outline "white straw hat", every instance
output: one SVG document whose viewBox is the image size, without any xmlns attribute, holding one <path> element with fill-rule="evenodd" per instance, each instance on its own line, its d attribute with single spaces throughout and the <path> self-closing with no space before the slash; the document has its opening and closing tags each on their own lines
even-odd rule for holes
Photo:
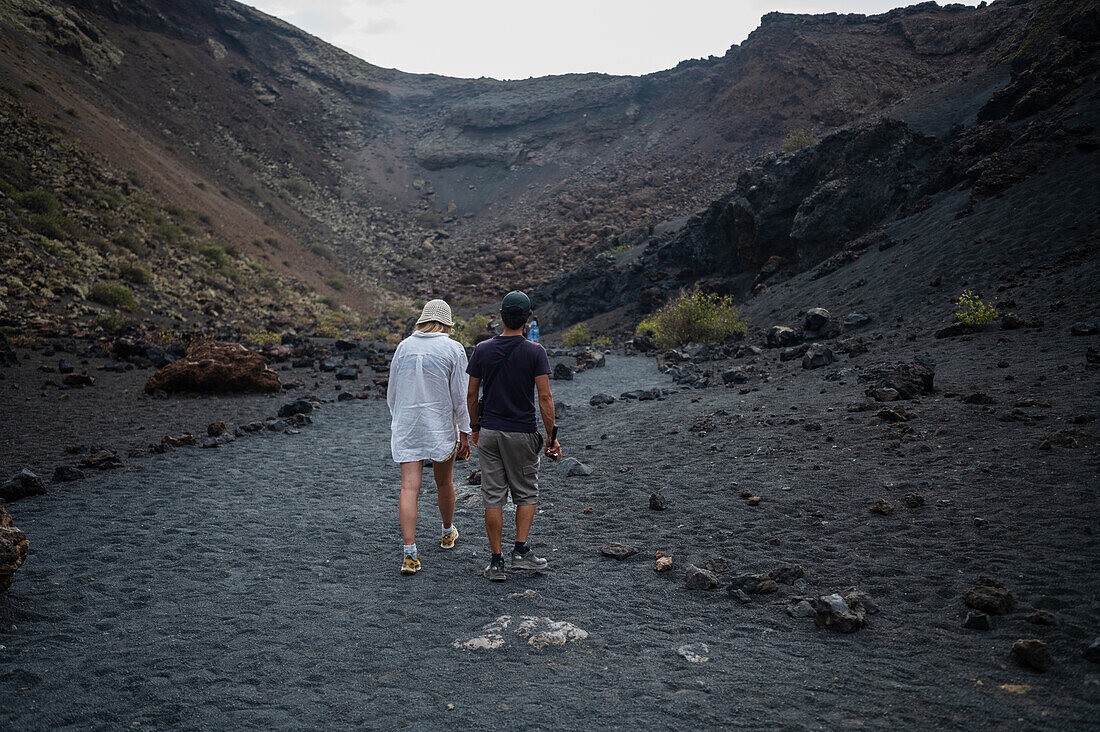
<svg viewBox="0 0 1100 732">
<path fill-rule="evenodd" d="M 450 306 L 443 299 L 435 299 L 426 303 L 419 318 L 416 323 L 418 325 L 430 321 L 434 321 L 439 322 L 446 326 L 453 326 L 452 314 Z"/>
</svg>

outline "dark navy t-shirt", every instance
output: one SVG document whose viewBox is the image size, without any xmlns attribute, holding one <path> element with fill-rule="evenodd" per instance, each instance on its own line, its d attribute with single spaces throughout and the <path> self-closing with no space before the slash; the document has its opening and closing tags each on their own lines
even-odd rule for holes
<svg viewBox="0 0 1100 732">
<path fill-rule="evenodd" d="M 484 411 L 480 423 L 482 428 L 510 432 L 532 433 L 537 431 L 535 400 L 535 377 L 552 373 L 544 346 L 519 336 L 497 336 L 478 344 L 469 361 L 466 373 L 481 380 Z M 485 381 L 509 350 L 513 351 L 493 379 L 486 394 Z M 472 421 L 477 421 L 476 415 L 471 415 Z M 519 345 L 511 350 L 518 339 Z"/>
</svg>

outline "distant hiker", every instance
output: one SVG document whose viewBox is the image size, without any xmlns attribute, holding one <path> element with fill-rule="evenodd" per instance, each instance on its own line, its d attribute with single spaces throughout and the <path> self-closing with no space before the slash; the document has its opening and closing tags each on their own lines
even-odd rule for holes
<svg viewBox="0 0 1100 732">
<path fill-rule="evenodd" d="M 539 342 L 540 336 L 540 331 L 538 318 L 533 314 L 527 326 L 527 331 L 526 336 L 530 341 Z"/>
<path fill-rule="evenodd" d="M 486 326 L 486 331 L 493 336 L 497 335 L 497 328 L 499 327 L 499 323 L 496 320 L 495 316 L 490 316 Z"/>
<path fill-rule="evenodd" d="M 484 575 L 495 582 L 506 580 L 502 548 L 503 508 L 510 494 L 516 509 L 516 533 L 510 564 L 513 569 L 543 569 L 548 561 L 538 557 L 526 545 L 536 508 L 540 458 L 544 451 L 554 460 L 560 459 L 561 448 L 555 437 L 555 412 L 549 381 L 550 368 L 545 348 L 524 338 L 522 329 L 530 314 L 531 304 L 527 294 L 514 290 L 503 298 L 500 313 L 505 329 L 502 334 L 477 345 L 469 361 L 468 410 L 477 420 L 471 426 L 473 444 L 477 447 L 482 476 L 481 489 L 491 556 Z M 538 433 L 534 394 L 536 390 L 546 438 Z M 479 391 L 483 391 L 483 399 L 479 409 Z"/>
<path fill-rule="evenodd" d="M 453 523 L 455 500 L 453 469 L 455 458 L 466 460 L 470 455 L 470 420 L 465 399 L 467 390 L 467 358 L 463 346 L 449 337 L 454 324 L 450 307 L 445 301 L 437 299 L 426 303 L 411 335 L 399 344 L 391 362 L 387 398 L 391 416 L 391 449 L 393 460 L 401 465 L 401 490 L 399 504 L 399 520 L 404 541 L 401 574 L 415 574 L 421 567 L 415 540 L 419 494 L 421 486 L 424 460 L 431 460 L 438 496 L 438 503 L 442 524 L 441 548 L 449 550 L 454 547 L 458 532 Z"/>
</svg>

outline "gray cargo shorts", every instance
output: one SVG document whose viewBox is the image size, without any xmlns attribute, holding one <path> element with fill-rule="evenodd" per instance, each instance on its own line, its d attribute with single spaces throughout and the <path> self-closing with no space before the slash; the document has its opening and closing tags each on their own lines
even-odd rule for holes
<svg viewBox="0 0 1100 732">
<path fill-rule="evenodd" d="M 481 491 L 485 508 L 504 508 L 510 492 L 513 504 L 517 506 L 532 505 L 536 503 L 538 492 L 538 472 L 544 442 L 540 433 L 507 432 L 483 428 L 480 433 L 477 447 L 482 476 Z"/>
</svg>

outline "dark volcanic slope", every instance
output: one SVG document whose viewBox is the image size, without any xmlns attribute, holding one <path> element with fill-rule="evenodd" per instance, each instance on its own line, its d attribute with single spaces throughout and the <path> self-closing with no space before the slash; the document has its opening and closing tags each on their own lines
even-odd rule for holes
<svg viewBox="0 0 1100 732">
<path fill-rule="evenodd" d="M 700 213 L 616 237 L 617 248 L 537 289 L 544 314 L 563 325 L 611 311 L 618 322 L 634 322 L 684 287 L 697 284 L 742 298 L 755 295 L 798 272 L 814 269 L 818 278 L 847 265 L 872 248 L 888 248 L 906 239 L 893 238 L 886 229 L 963 190 L 969 193 L 956 211 L 942 211 L 937 225 L 947 229 L 1042 170 L 1056 171 L 1048 184 L 1061 191 L 1089 190 L 1095 183 L 1098 118 L 1097 39 L 1086 30 L 1097 23 L 1096 3 L 1047 4 L 1013 45 L 1011 80 L 977 76 L 920 100 L 905 100 L 878 120 L 840 130 L 797 152 L 764 156 L 739 174 L 730 189 Z M 1079 208 L 1067 197 L 1053 199 L 1032 225 L 1038 230 L 1079 215 Z M 1061 232 L 1065 238 L 1084 236 L 1087 250 L 1095 249 L 1095 231 L 1082 226 L 1079 233 Z M 975 250 L 992 235 L 975 234 Z M 954 273 L 954 263 L 943 262 L 943 274 Z"/>
<path fill-rule="evenodd" d="M 148 172 L 157 194 L 202 211 L 211 202 L 190 183 L 203 180 L 246 204 L 265 224 L 306 243 L 316 238 L 335 244 L 360 283 L 399 282 L 417 292 L 440 291 L 483 297 L 484 269 L 494 266 L 522 285 L 542 279 L 578 257 L 608 247 L 615 234 L 699 207 L 720 194 L 745 157 L 773 149 L 790 129 L 804 128 L 823 133 L 957 83 L 972 73 L 984 74 L 996 49 L 1023 26 L 1036 1 L 1004 0 L 979 9 L 928 3 L 872 17 L 767 15 L 756 33 L 722 57 L 684 63 L 675 69 L 639 78 L 580 75 L 505 82 L 410 75 L 371 66 L 246 6 L 224 0 L 47 3 L 40 0 L 6 0 L 0 4 L 0 58 L 12 84 L 41 84 L 46 98 L 27 102 L 42 114 L 59 114 L 71 104 L 89 119 L 70 133 L 120 168 Z M 219 234 L 249 251 L 257 236 L 226 216 Z"/>
</svg>

